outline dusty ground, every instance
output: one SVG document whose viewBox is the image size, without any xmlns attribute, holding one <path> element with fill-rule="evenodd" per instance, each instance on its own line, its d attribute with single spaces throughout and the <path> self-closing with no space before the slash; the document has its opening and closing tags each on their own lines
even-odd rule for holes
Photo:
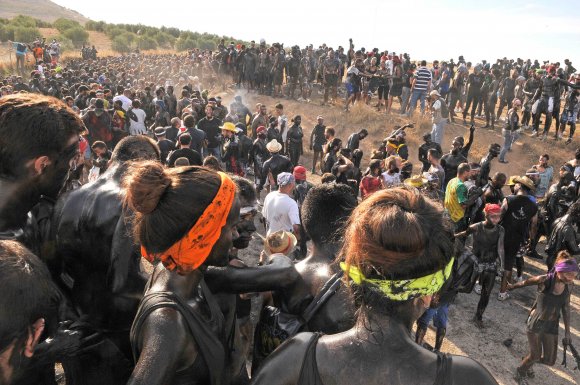
<svg viewBox="0 0 580 385">
<path fill-rule="evenodd" d="M 442 350 L 449 353 L 469 356 L 483 364 L 501 385 L 515 384 L 513 377 L 515 369 L 523 356 L 527 355 L 527 338 L 525 332 L 525 322 L 535 297 L 535 286 L 514 291 L 511 300 L 502 303 L 496 299 L 500 283 L 496 283 L 489 305 L 484 316 L 485 329 L 480 330 L 470 321 L 475 313 L 479 297 L 476 293 L 459 295 L 451 309 L 446 341 Z M 277 102 L 282 103 L 289 118 L 297 114 L 302 116 L 302 126 L 308 139 L 319 114 L 324 115 L 326 127 L 335 127 L 337 134 L 345 142 L 350 133 L 366 127 L 370 134 L 361 146 L 365 153 L 363 165 L 368 163 L 368 155 L 391 130 L 394 125 L 401 125 L 410 121 L 395 114 L 387 116 L 367 106 L 355 106 L 350 113 L 343 113 L 341 105 L 334 107 L 321 107 L 316 90 L 313 94 L 316 101 L 304 103 L 233 91 L 224 95 L 224 104 L 228 105 L 234 94 L 241 94 L 246 105 L 253 111 L 256 102 L 265 103 L 271 111 Z M 510 175 L 522 174 L 537 161 L 539 155 L 547 151 L 551 156 L 551 164 L 558 166 L 565 161 L 573 158 L 576 147 L 575 143 L 566 146 L 561 142 L 550 141 L 542 142 L 525 134 L 516 144 L 507 157 L 509 164 L 492 163 L 492 172 L 500 171 Z M 575 371 L 572 356 L 568 353 L 568 368 L 561 367 L 562 349 L 560 345 L 556 366 L 550 368 L 542 365 L 535 365 L 536 378 L 529 382 L 535 384 L 568 385 L 580 383 L 580 371 Z M 477 161 L 485 154 L 489 144 L 495 142 L 503 144 L 500 130 L 492 131 L 480 128 L 485 123 L 476 119 L 475 142 L 470 153 L 470 161 Z M 410 160 L 418 165 L 417 152 L 423 133 L 431 130 L 427 119 L 415 119 L 415 128 L 408 130 L 408 141 L 410 149 Z M 572 306 L 571 329 L 574 342 L 580 346 L 580 300 L 577 288 L 572 288 Z M 467 139 L 468 128 L 461 125 L 448 125 L 445 134 L 443 149 L 449 148 L 453 136 L 462 135 Z M 257 262 L 257 256 L 262 247 L 262 241 L 257 237 L 240 256 L 251 264 Z M 544 265 L 542 261 L 526 259 L 525 277 L 544 273 Z M 311 155 L 305 144 L 305 155 L 300 159 L 309 171 L 311 167 Z M 434 344 L 435 331 L 431 329 L 426 338 L 427 342 Z M 514 341 L 510 348 L 505 347 L 502 342 L 510 337 Z M 318 182 L 319 176 L 309 175 L 309 181 Z M 542 252 L 545 243 L 539 243 L 538 250 Z M 561 324 L 560 339 L 565 333 Z M 258 231 L 263 232 L 259 224 Z"/>
</svg>

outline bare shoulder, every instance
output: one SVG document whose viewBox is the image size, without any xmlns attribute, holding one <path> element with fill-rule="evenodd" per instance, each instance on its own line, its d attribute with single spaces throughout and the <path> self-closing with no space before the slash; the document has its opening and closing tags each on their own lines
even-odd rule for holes
<svg viewBox="0 0 580 385">
<path fill-rule="evenodd" d="M 497 385 L 498 383 L 487 369 L 482 365 L 476 361 L 470 358 L 462 356 L 452 356 L 452 375 L 455 383 L 468 383 L 471 385 Z"/>
<path fill-rule="evenodd" d="M 251 385 L 294 385 L 299 383 L 302 366 L 306 352 L 313 336 L 313 333 L 301 333 L 296 336 L 286 341 L 267 358 L 262 365 L 256 376 L 252 378 Z"/>
</svg>

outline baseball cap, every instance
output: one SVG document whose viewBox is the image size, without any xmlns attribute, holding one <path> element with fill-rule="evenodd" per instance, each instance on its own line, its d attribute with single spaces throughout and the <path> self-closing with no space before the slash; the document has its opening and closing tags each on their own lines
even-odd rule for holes
<svg viewBox="0 0 580 385">
<path fill-rule="evenodd" d="M 293 171 L 293 175 L 296 180 L 300 180 L 302 181 L 306 180 L 306 168 L 302 166 L 296 166 Z"/>
</svg>

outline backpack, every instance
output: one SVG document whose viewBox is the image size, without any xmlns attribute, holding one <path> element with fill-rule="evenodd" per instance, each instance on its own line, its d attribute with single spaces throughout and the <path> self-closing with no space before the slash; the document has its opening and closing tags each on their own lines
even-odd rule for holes
<svg viewBox="0 0 580 385">
<path fill-rule="evenodd" d="M 449 109 L 446 102 L 443 98 L 439 98 L 439 100 L 441 103 L 441 112 L 442 118 L 446 118 L 445 119 L 449 118 Z"/>
</svg>

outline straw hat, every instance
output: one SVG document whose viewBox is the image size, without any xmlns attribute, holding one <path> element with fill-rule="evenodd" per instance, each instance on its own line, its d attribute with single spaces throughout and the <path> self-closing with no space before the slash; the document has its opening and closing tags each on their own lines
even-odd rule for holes
<svg viewBox="0 0 580 385">
<path fill-rule="evenodd" d="M 267 150 L 271 153 L 277 153 L 282 150 L 282 145 L 275 139 L 271 140 L 266 146 Z"/>
<path fill-rule="evenodd" d="M 231 122 L 226 122 L 219 128 L 222 130 L 230 131 L 231 132 L 236 133 L 237 131 L 235 124 Z"/>
<path fill-rule="evenodd" d="M 281 230 L 270 234 L 267 236 L 264 242 L 264 250 L 267 256 L 279 253 L 287 255 L 293 251 L 297 244 L 297 240 L 293 233 Z"/>
<path fill-rule="evenodd" d="M 427 184 L 428 180 L 422 176 L 420 175 L 414 175 L 404 181 L 404 184 L 411 187 L 420 188 Z"/>
<path fill-rule="evenodd" d="M 527 187 L 529 190 L 534 191 L 535 191 L 536 187 L 534 183 L 530 178 L 526 176 L 521 176 L 523 177 L 517 176 L 519 177 L 514 178 L 514 182 L 517 183 L 519 183 Z"/>
<path fill-rule="evenodd" d="M 519 177 L 517 176 L 510 176 L 506 184 L 508 186 L 514 186 L 516 183 L 515 179 Z"/>
</svg>

